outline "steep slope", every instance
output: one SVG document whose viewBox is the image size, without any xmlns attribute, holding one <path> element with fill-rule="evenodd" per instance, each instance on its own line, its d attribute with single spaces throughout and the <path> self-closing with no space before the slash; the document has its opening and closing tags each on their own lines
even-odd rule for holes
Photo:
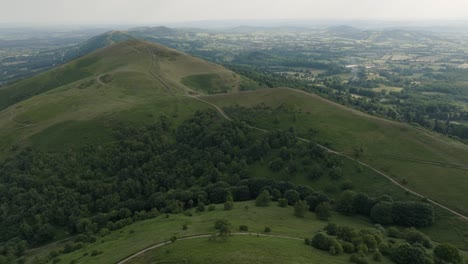
<svg viewBox="0 0 468 264">
<path fill-rule="evenodd" d="M 33 139 L 48 146 L 51 141 L 60 144 L 58 139 L 48 139 L 51 133 L 57 133 L 57 137 L 67 141 L 68 134 L 62 130 L 79 131 L 86 128 L 90 129 L 90 139 L 95 138 L 92 134 L 102 135 L 105 129 L 99 129 L 102 122 L 98 122 L 97 127 L 92 123 L 85 125 L 68 123 L 81 121 L 92 122 L 97 119 L 123 118 L 148 118 L 148 111 L 167 111 L 168 115 L 174 112 L 191 112 L 189 105 L 204 105 L 198 101 L 182 95 L 187 95 L 203 93 L 203 89 L 198 91 L 184 85 L 186 79 L 192 80 L 187 84 L 196 89 L 200 88 L 197 82 L 207 76 L 217 81 L 222 80 L 226 91 L 237 91 L 242 79 L 234 73 L 222 67 L 159 45 L 137 40 L 130 40 L 97 51 L 60 67 L 0 89 L 0 107 L 4 109 L 0 113 L 0 145 L 5 152 L 8 146 L 29 140 L 31 136 L 36 135 Z M 159 101 L 164 107 L 157 106 Z M 178 97 L 170 96 L 177 93 Z M 41 134 L 45 129 L 49 129 Z"/>
</svg>

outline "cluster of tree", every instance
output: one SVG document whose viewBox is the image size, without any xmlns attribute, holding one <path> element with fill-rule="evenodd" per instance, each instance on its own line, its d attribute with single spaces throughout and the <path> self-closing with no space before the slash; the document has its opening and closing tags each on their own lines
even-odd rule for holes
<svg viewBox="0 0 468 264">
<path fill-rule="evenodd" d="M 361 263 L 367 263 L 366 260 L 367 255 L 372 254 L 376 260 L 382 260 L 382 254 L 390 254 L 390 246 L 385 237 L 385 229 L 379 226 L 375 228 L 358 230 L 347 226 L 338 226 L 330 222 L 324 229 L 324 231 L 319 232 L 310 239 L 306 239 L 306 243 L 318 249 L 327 251 L 332 255 L 336 255 L 344 253 L 353 254 L 350 258 L 352 262 Z M 357 262 L 352 259 L 356 260 L 361 259 L 361 261 Z"/>
<path fill-rule="evenodd" d="M 408 201 L 400 201 L 394 202 L 391 196 L 386 195 L 379 197 L 370 197 L 363 193 L 358 193 L 349 190 L 342 193 L 336 204 L 336 210 L 344 214 L 351 215 L 356 213 L 369 216 L 377 223 L 387 225 L 394 224 L 404 226 L 423 227 L 432 225 L 434 221 L 434 212 L 432 206 L 426 202 Z"/>
<path fill-rule="evenodd" d="M 432 243 L 427 236 L 413 228 L 401 231 L 395 228 L 390 228 L 387 230 L 378 224 L 375 228 L 358 230 L 354 228 L 346 226 L 339 226 L 330 222 L 322 231 L 317 233 L 310 239 L 305 240 L 306 243 L 318 249 L 327 251 L 332 255 L 336 255 L 344 253 L 351 254 L 350 261 L 354 263 L 363 264 L 369 263 L 369 256 L 375 261 L 381 261 L 384 255 L 396 263 L 401 264 L 413 263 L 422 264 L 463 263 L 463 258 L 459 251 L 455 246 L 448 244 L 438 244 L 431 253 Z M 393 238 L 403 238 L 407 242 L 398 242 Z"/>
<path fill-rule="evenodd" d="M 129 124 L 121 124 L 115 127 L 115 142 L 104 146 L 92 145 L 60 152 L 47 152 L 29 148 L 24 149 L 4 161 L 0 173 L 0 239 L 2 243 L 0 252 L 10 257 L 19 256 L 30 246 L 36 246 L 54 240 L 57 230 L 65 230 L 72 234 L 80 233 L 93 234 L 118 229 L 139 220 L 155 217 L 161 213 L 178 213 L 188 209 L 204 210 L 205 204 L 250 200 L 255 198 L 264 191 L 268 191 L 274 200 L 285 199 L 291 206 L 300 200 L 306 200 L 312 206 L 316 198 L 321 201 L 330 199 L 308 187 L 270 179 L 249 178 L 247 167 L 271 154 L 282 156 L 287 160 L 299 150 L 310 158 L 324 154 L 315 148 L 297 145 L 294 132 L 289 131 L 269 133 L 261 133 L 240 122 L 227 122 L 214 111 L 198 112 L 175 129 L 166 117 L 161 117 L 156 123 L 140 127 Z M 317 158 L 316 166 L 326 166 L 324 158 Z"/>
</svg>

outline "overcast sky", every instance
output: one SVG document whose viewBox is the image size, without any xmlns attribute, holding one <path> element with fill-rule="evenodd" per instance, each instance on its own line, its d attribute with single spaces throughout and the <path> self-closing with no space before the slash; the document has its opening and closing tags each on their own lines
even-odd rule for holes
<svg viewBox="0 0 468 264">
<path fill-rule="evenodd" d="M 234 0 L 230 1 L 224 0 L 0 0 L 0 23 L 68 24 L 116 24 L 134 24 L 195 21 L 199 20 L 248 19 L 297 19 L 318 20 L 322 19 L 399 20 L 431 20 L 436 19 L 449 20 L 468 19 L 468 0 Z"/>
</svg>

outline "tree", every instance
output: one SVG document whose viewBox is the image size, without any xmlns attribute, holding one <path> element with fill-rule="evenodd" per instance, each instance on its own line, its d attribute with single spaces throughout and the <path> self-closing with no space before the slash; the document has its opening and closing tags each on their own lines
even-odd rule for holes
<svg viewBox="0 0 468 264">
<path fill-rule="evenodd" d="M 203 202 L 199 202 L 197 205 L 196 210 L 198 212 L 204 212 L 205 210 L 205 204 Z"/>
<path fill-rule="evenodd" d="M 300 200 L 300 193 L 295 190 L 290 189 L 286 191 L 285 190 L 284 197 L 288 202 L 289 205 L 293 205 Z"/>
<path fill-rule="evenodd" d="M 311 243 L 312 246 L 318 249 L 325 250 L 329 250 L 331 244 L 330 237 L 326 234 L 322 232 L 319 232 L 312 238 Z"/>
<path fill-rule="evenodd" d="M 395 263 L 400 264 L 409 264 L 407 263 L 416 264 L 427 264 L 428 262 L 427 255 L 426 257 L 425 251 L 422 247 L 414 246 L 412 246 L 408 244 L 401 244 L 394 249 L 391 255 L 391 258 Z"/>
<path fill-rule="evenodd" d="M 226 202 L 224 204 L 224 210 L 232 210 L 234 206 L 233 198 L 232 197 L 231 193 L 228 193 L 226 200 Z"/>
<path fill-rule="evenodd" d="M 323 220 L 328 220 L 331 216 L 331 209 L 329 203 L 325 202 L 320 204 L 315 208 L 315 212 L 318 219 Z"/>
<path fill-rule="evenodd" d="M 454 246 L 450 244 L 439 244 L 441 245 L 437 245 L 434 249 L 434 259 L 436 264 L 449 263 L 458 264 L 463 262 L 463 259 L 458 249 Z"/>
<path fill-rule="evenodd" d="M 298 200 L 294 206 L 294 215 L 298 217 L 304 217 L 309 208 L 306 202 L 305 201 L 299 200 L 299 202 Z"/>
<path fill-rule="evenodd" d="M 434 221 L 434 214 L 432 206 L 429 204 L 422 202 L 408 201 L 410 202 L 395 202 L 392 207 L 392 217 L 395 224 L 406 226 L 419 227 L 424 227 L 432 225 Z"/>
<path fill-rule="evenodd" d="M 230 232 L 231 223 L 227 220 L 221 219 L 223 220 L 217 220 L 214 225 L 215 229 L 219 230 L 219 235 L 222 236 L 226 236 L 230 235 L 231 231 Z"/>
<path fill-rule="evenodd" d="M 371 210 L 370 215 L 371 219 L 377 223 L 384 225 L 389 225 L 393 223 L 392 208 L 392 204 L 388 202 L 380 202 L 374 206 Z"/>
<path fill-rule="evenodd" d="M 356 211 L 355 207 L 354 206 L 354 199 L 356 195 L 357 194 L 353 191 L 344 191 L 339 198 L 336 209 L 340 212 L 347 215 L 351 215 L 355 213 Z"/>
<path fill-rule="evenodd" d="M 287 207 L 288 203 L 288 202 L 285 198 L 282 198 L 278 199 L 278 206 L 281 207 Z"/>
<path fill-rule="evenodd" d="M 256 202 L 256 206 L 268 206 L 270 202 L 271 198 L 270 193 L 266 190 L 265 190 L 257 197 Z"/>
</svg>

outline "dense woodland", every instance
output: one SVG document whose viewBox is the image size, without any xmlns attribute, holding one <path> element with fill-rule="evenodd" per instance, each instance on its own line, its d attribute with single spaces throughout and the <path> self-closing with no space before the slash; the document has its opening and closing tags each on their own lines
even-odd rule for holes
<svg viewBox="0 0 468 264">
<path fill-rule="evenodd" d="M 310 161 L 312 175 L 328 175 L 333 178 L 333 171 L 339 171 L 339 160 L 314 144 L 298 143 L 293 130 L 265 133 L 254 130 L 241 121 L 229 122 L 223 119 L 214 110 L 197 113 L 177 127 L 173 126 L 168 118 L 162 117 L 154 124 L 139 127 L 132 124 L 120 124 L 115 127 L 115 142 L 100 146 L 91 145 L 62 152 L 48 152 L 30 148 L 23 149 L 1 164 L 0 181 L 0 238 L 2 242 L 0 253 L 10 258 L 21 255 L 27 248 L 43 244 L 68 234 L 85 234 L 72 246 L 68 245 L 64 252 L 73 251 L 80 247 L 80 243 L 93 241 L 93 235 L 115 230 L 139 220 L 155 217 L 161 214 L 180 213 L 184 210 L 214 203 L 255 199 L 264 191 L 268 191 L 274 200 L 284 200 L 292 206 L 304 200 L 310 210 L 314 211 L 324 203 L 331 203 L 340 212 L 347 214 L 361 214 L 371 216 L 377 223 L 410 226 L 427 226 L 433 223 L 432 207 L 422 202 L 394 202 L 391 197 L 369 197 L 365 194 L 347 191 L 336 201 L 324 194 L 309 187 L 293 184 L 287 181 L 258 178 L 248 173 L 248 167 L 263 159 L 270 159 L 269 168 L 272 172 L 280 170 L 287 176 L 295 173 L 294 157 L 300 157 Z M 375 217 L 375 211 L 381 212 Z"/>
</svg>

